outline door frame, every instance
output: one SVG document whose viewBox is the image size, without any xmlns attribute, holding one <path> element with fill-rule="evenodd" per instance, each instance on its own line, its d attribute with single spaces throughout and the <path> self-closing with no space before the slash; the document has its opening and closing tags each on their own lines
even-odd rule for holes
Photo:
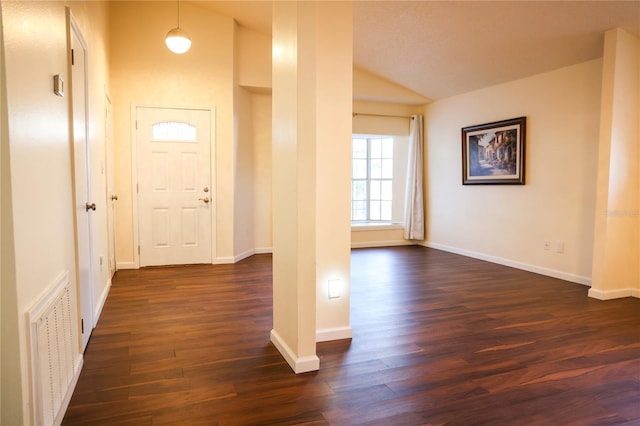
<svg viewBox="0 0 640 426">
<path fill-rule="evenodd" d="M 139 232 L 138 193 L 138 186 L 137 149 L 138 145 L 137 132 L 137 108 L 144 108 L 167 109 L 195 110 L 208 111 L 210 120 L 210 166 L 211 170 L 210 177 L 211 180 L 210 185 L 211 202 L 210 206 L 211 214 L 211 260 L 212 264 L 216 264 L 217 254 L 216 248 L 217 246 L 217 230 L 216 226 L 217 220 L 217 184 L 216 173 L 217 169 L 216 158 L 216 136 L 215 107 L 173 106 L 168 105 L 140 104 L 132 103 L 130 112 L 131 120 L 131 157 L 132 177 L 131 181 L 133 233 L 133 256 L 135 268 L 140 268 L 139 244 L 140 244 Z"/>
</svg>

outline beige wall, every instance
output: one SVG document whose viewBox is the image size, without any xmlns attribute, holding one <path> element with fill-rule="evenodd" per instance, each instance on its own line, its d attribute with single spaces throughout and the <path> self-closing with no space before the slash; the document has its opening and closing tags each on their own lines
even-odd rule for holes
<svg viewBox="0 0 640 426">
<path fill-rule="evenodd" d="M 21 365 L 13 366 L 20 371 L 21 395 L 22 405 L 2 407 L 3 415 L 29 424 L 30 379 L 28 357 L 28 333 L 23 318 L 29 308 L 55 280 L 61 272 L 67 271 L 75 286 L 73 203 L 71 191 L 71 166 L 69 150 L 68 100 L 52 94 L 52 76 L 58 74 L 67 77 L 67 63 L 64 4 L 60 2 L 36 2 L 23 4 L 2 2 L 5 43 L 10 164 L 15 263 L 15 280 L 19 341 L 2 341 L 3 345 L 16 345 L 20 351 Z M 38 207 L 34 208 L 34 198 Z"/>
<path fill-rule="evenodd" d="M 406 245 L 414 245 L 415 241 L 408 241 L 404 239 L 404 227 L 397 225 L 381 225 L 377 226 L 351 226 L 351 248 L 380 247 Z"/>
<path fill-rule="evenodd" d="M 120 267 L 134 267 L 138 254 L 134 247 L 134 204 L 136 200 L 131 187 L 135 179 L 132 170 L 131 105 L 215 108 L 215 168 L 216 199 L 212 204 L 216 209 L 216 258 L 232 262 L 234 254 L 234 187 L 236 144 L 234 133 L 234 24 L 233 20 L 187 2 L 181 4 L 181 27 L 188 32 L 192 40 L 191 50 L 183 55 L 172 54 L 164 44 L 164 34 L 175 25 L 175 5 L 168 2 L 110 2 L 110 26 L 111 34 L 110 65 L 114 118 L 114 131 L 116 166 L 116 187 L 119 197 L 116 220 L 117 238 L 117 258 Z"/>
<path fill-rule="evenodd" d="M 245 87 L 270 92 L 272 75 L 271 70 L 271 37 L 243 27 L 238 27 L 236 32 L 238 48 L 237 55 L 238 85 Z"/>
<path fill-rule="evenodd" d="M 602 59 L 588 62 L 435 102 L 428 106 L 426 114 L 426 232 L 429 245 L 585 283 L 590 281 L 592 256 Z M 462 186 L 461 181 L 461 127 L 512 118 L 527 116 L 526 186 Z M 564 243 L 564 253 L 555 253 L 556 242 Z M 543 250 L 544 240 L 552 241 L 552 251 Z"/>
<path fill-rule="evenodd" d="M 236 224 L 236 259 L 254 253 L 272 252 L 271 175 L 271 142 L 272 134 L 271 115 L 272 57 L 271 37 L 242 27 L 237 27 L 236 32 L 237 41 L 236 62 L 239 90 L 239 100 L 243 105 L 238 131 L 242 134 L 238 151 L 243 158 L 239 158 L 238 172 L 236 179 L 238 186 L 236 193 L 236 217 L 242 216 L 242 224 Z"/>
<path fill-rule="evenodd" d="M 234 105 L 236 109 L 235 119 L 236 123 L 234 135 L 237 141 L 235 145 L 234 156 L 235 169 L 234 176 L 235 205 L 234 210 L 234 258 L 243 258 L 253 254 L 255 250 L 253 217 L 255 192 L 253 182 L 254 169 L 253 136 L 253 123 L 251 103 L 251 93 L 245 88 L 237 87 Z"/>
<path fill-rule="evenodd" d="M 2 343 L 0 347 L 0 424 L 20 424 L 22 420 L 22 399 L 21 362 L 20 357 L 22 349 L 19 343 L 19 320 L 17 300 L 17 280 L 15 266 L 15 258 L 13 228 L 13 215 L 9 151 L 9 136 L 6 87 L 4 41 L 3 33 L 0 33 L 0 207 L 0 338 Z M 4 13 L 0 8 L 0 16 Z"/>
<path fill-rule="evenodd" d="M 359 101 L 389 103 L 390 104 L 406 104 L 419 105 L 428 103 L 432 100 L 387 80 L 382 79 L 361 69 L 355 68 L 353 72 L 354 81 L 353 82 L 353 91 L 354 99 Z"/>
<path fill-rule="evenodd" d="M 251 93 L 252 132 L 253 154 L 254 167 L 253 171 L 254 205 L 253 213 L 254 233 L 253 239 L 256 252 L 267 252 L 271 250 L 272 244 L 272 230 L 271 197 L 272 193 L 271 184 L 271 134 L 272 130 L 271 117 L 271 96 L 267 94 Z"/>
<path fill-rule="evenodd" d="M 53 95 L 52 76 L 59 73 L 68 84 L 65 2 L 3 2 L 2 6 L 6 75 L 6 84 L 2 99 L 6 106 L 4 118 L 9 128 L 3 126 L 2 241 L 3 388 L 10 386 L 13 391 L 2 395 L 2 424 L 33 424 L 30 415 L 30 378 L 28 356 L 28 336 L 24 315 L 61 273 L 68 272 L 74 291 L 76 282 L 72 187 L 69 133 L 69 98 Z M 88 44 L 89 58 L 89 126 L 93 168 L 103 160 L 105 152 L 100 130 L 104 128 L 104 88 L 107 83 L 104 30 L 106 19 L 105 4 L 96 2 L 69 2 L 76 20 Z M 94 252 L 105 253 L 106 236 L 99 223 L 105 215 L 94 216 Z M 103 199 L 104 175 L 92 170 L 92 191 Z M 107 286 L 108 278 L 98 270 L 95 281 L 97 293 Z M 4 347 L 15 349 L 7 357 Z M 6 314 L 10 314 L 10 321 L 5 322 Z M 77 301 L 75 290 L 71 297 Z"/>
</svg>

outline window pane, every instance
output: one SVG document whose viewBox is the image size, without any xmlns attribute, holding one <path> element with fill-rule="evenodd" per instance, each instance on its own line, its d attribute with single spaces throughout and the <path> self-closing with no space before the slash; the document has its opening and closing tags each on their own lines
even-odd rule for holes
<svg viewBox="0 0 640 426">
<path fill-rule="evenodd" d="M 380 202 L 380 220 L 386 220 L 391 221 L 392 217 L 392 205 L 391 201 L 384 201 Z"/>
<path fill-rule="evenodd" d="M 381 139 L 370 139 L 371 151 L 371 157 L 372 159 L 381 158 L 382 154 L 382 143 Z"/>
<path fill-rule="evenodd" d="M 180 122 L 162 122 L 156 123 L 152 126 L 152 142 L 165 142 L 169 141 L 174 142 L 197 142 L 196 133 L 196 127 L 188 123 Z"/>
<path fill-rule="evenodd" d="M 352 159 L 352 179 L 367 179 L 367 159 Z"/>
<path fill-rule="evenodd" d="M 352 200 L 361 200 L 366 201 L 367 197 L 366 190 L 366 181 L 352 181 Z"/>
<path fill-rule="evenodd" d="M 362 158 L 366 159 L 367 157 L 367 140 L 358 138 L 359 139 L 353 139 L 353 145 L 352 158 Z"/>
<path fill-rule="evenodd" d="M 380 181 L 381 191 L 380 199 L 383 200 L 391 201 L 392 199 L 392 181 L 388 180 L 384 181 Z"/>
<path fill-rule="evenodd" d="M 366 202 L 364 201 L 353 201 L 352 204 L 351 220 L 354 221 L 362 220 L 366 220 L 367 219 L 366 214 Z"/>
<path fill-rule="evenodd" d="M 381 171 L 381 178 L 390 179 L 393 177 L 393 160 L 391 159 L 383 159 L 385 160 L 380 160 L 382 164 Z"/>
<path fill-rule="evenodd" d="M 376 180 L 372 180 L 370 183 L 370 190 L 369 194 L 370 200 L 380 200 L 381 194 L 381 182 Z"/>
<path fill-rule="evenodd" d="M 382 160 L 376 160 L 372 159 L 371 161 L 370 178 L 373 179 L 380 179 L 382 176 Z"/>
<path fill-rule="evenodd" d="M 371 201 L 370 204 L 370 219 L 373 220 L 381 220 L 380 213 L 380 201 Z"/>
</svg>

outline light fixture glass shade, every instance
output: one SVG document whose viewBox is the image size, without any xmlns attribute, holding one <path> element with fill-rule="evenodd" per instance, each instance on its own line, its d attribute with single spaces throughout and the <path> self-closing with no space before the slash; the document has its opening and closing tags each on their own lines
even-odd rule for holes
<svg viewBox="0 0 640 426">
<path fill-rule="evenodd" d="M 168 48 L 173 52 L 177 54 L 182 54 L 188 51 L 191 45 L 191 41 L 188 35 L 185 31 L 178 27 L 176 27 L 168 32 L 165 39 L 165 42 Z"/>
</svg>

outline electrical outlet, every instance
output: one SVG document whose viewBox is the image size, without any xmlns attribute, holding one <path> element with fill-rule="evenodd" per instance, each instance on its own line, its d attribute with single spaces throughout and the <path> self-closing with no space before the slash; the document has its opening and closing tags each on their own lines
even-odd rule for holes
<svg viewBox="0 0 640 426">
<path fill-rule="evenodd" d="M 556 253 L 564 253 L 564 242 L 558 241 L 560 242 L 556 242 Z"/>
<path fill-rule="evenodd" d="M 543 244 L 543 248 L 546 252 L 547 251 L 551 250 L 551 241 L 544 241 Z"/>
</svg>

